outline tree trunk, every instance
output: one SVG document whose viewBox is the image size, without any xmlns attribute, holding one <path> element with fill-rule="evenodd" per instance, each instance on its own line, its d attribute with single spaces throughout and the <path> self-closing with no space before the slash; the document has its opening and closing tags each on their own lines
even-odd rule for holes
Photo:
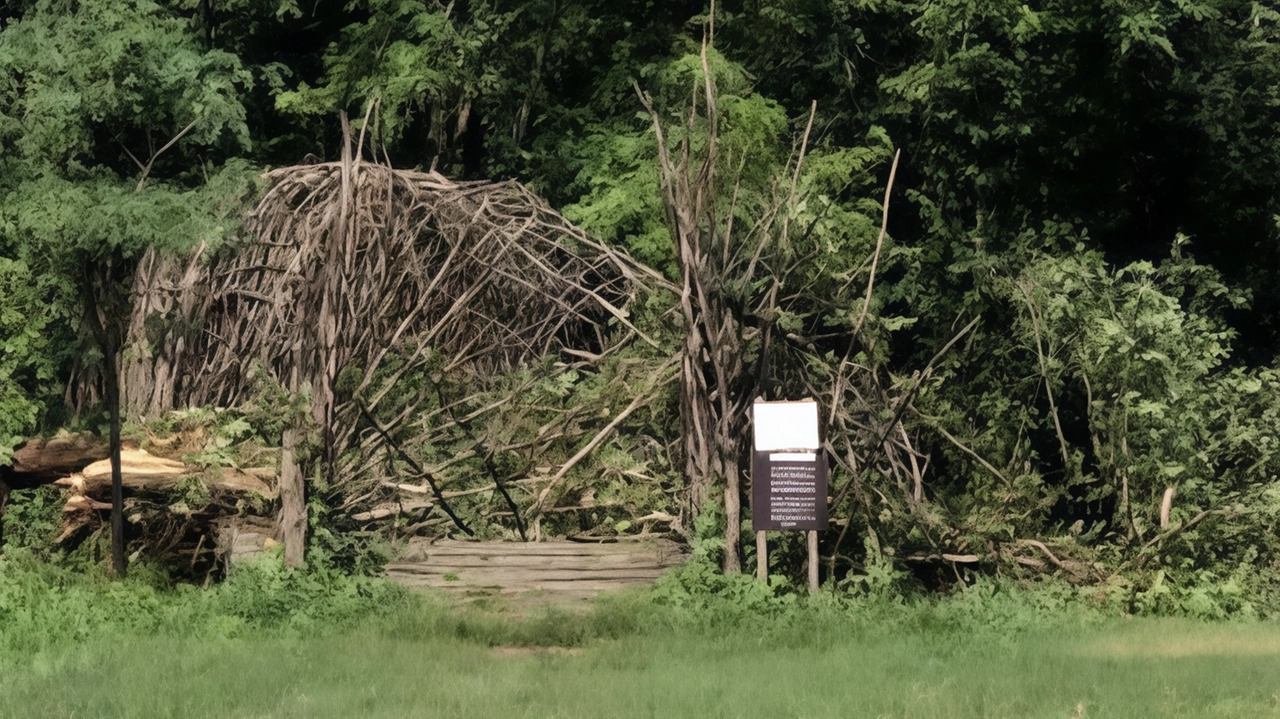
<svg viewBox="0 0 1280 719">
<path fill-rule="evenodd" d="M 736 463 L 726 471 L 725 502 L 726 519 L 725 542 L 725 550 L 723 562 L 723 571 L 727 574 L 738 574 L 741 570 L 740 544 L 741 516 L 741 508 L 740 479 Z"/>
<path fill-rule="evenodd" d="M 122 482 L 120 472 L 120 431 L 121 427 L 120 406 L 119 365 L 122 331 L 119 319 L 124 313 L 121 305 L 125 303 L 119 294 L 116 284 L 119 260 L 113 256 L 101 261 L 85 260 L 82 298 L 85 319 L 103 354 L 103 381 L 110 422 L 108 449 L 112 465 L 111 558 L 111 570 L 116 577 L 123 578 L 127 572 L 125 549 Z"/>
<path fill-rule="evenodd" d="M 284 545 L 285 563 L 290 566 L 299 566 L 303 563 L 307 523 L 303 476 L 297 460 L 296 448 L 301 432 L 294 427 L 283 432 L 280 482 L 279 487 L 281 502 L 279 521 L 279 531 Z"/>
<path fill-rule="evenodd" d="M 123 505 L 123 485 L 121 469 L 121 425 L 118 356 L 119 347 L 118 334 L 108 325 L 106 329 L 105 366 L 104 381 L 110 417 L 109 449 L 111 469 L 111 548 L 112 572 L 118 578 L 124 578 L 127 573 L 127 560 L 125 552 Z M 107 324 L 112 323 L 108 317 Z"/>
</svg>

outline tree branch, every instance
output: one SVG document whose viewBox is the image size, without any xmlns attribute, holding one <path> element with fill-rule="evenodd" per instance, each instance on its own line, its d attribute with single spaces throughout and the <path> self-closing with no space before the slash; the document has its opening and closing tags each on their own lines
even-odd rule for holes
<svg viewBox="0 0 1280 719">
<path fill-rule="evenodd" d="M 195 127 L 198 121 L 194 120 L 190 123 L 158 150 L 151 154 L 150 159 L 142 169 L 142 173 L 135 189 L 138 193 L 144 188 L 146 180 L 157 158 L 172 147 Z M 137 157 L 133 158 L 137 163 Z M 132 158 L 132 153 L 129 153 Z"/>
</svg>

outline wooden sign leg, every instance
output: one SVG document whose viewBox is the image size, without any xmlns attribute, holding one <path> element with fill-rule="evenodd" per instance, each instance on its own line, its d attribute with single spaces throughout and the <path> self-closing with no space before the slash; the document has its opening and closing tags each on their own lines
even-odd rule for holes
<svg viewBox="0 0 1280 719">
<path fill-rule="evenodd" d="M 765 531 L 756 531 L 756 555 L 757 560 L 756 567 L 756 576 L 759 581 L 767 581 L 767 543 Z"/>
<path fill-rule="evenodd" d="M 816 593 L 819 587 L 818 570 L 818 535 L 816 530 L 807 531 L 808 557 L 808 571 L 809 589 L 810 593 Z"/>
</svg>

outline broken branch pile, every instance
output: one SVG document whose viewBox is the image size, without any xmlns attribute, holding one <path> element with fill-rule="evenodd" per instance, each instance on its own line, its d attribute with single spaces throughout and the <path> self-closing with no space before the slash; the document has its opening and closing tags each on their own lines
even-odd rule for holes
<svg viewBox="0 0 1280 719">
<path fill-rule="evenodd" d="M 181 559 L 167 562 L 171 566 L 211 568 L 217 555 L 227 549 L 211 539 L 227 525 L 241 520 L 252 521 L 252 515 L 265 511 L 277 496 L 277 471 L 275 467 L 210 467 L 159 456 L 129 446 L 121 451 L 121 471 L 128 525 L 140 538 L 139 547 L 155 560 Z M 16 449 L 12 466 L 3 468 L 9 487 L 24 489 L 53 485 L 64 491 L 63 522 L 54 544 L 71 549 L 105 525 L 106 513 L 110 510 L 111 468 L 107 446 L 91 433 L 61 434 L 52 438 L 30 440 Z"/>
</svg>

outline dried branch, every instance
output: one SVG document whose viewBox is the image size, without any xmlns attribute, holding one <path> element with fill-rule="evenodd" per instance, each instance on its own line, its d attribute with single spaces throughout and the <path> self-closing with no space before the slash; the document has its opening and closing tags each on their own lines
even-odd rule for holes
<svg viewBox="0 0 1280 719">
<path fill-rule="evenodd" d="M 975 451 L 966 445 L 947 431 L 936 418 L 924 414 L 913 408 L 913 411 L 949 442 L 964 453 L 972 458 L 1007 486 L 1012 488 L 1012 482 L 1002 473 Z"/>
<path fill-rule="evenodd" d="M 162 154 L 171 148 L 195 127 L 197 121 L 193 120 L 163 146 L 158 150 L 152 153 L 147 163 L 143 166 L 133 154 L 126 149 L 126 151 L 136 164 L 140 166 L 142 171 L 135 190 L 139 192 L 144 188 L 146 180 L 157 158 Z"/>
<path fill-rule="evenodd" d="M 853 337 L 858 337 L 869 310 L 871 301 L 879 258 L 882 250 L 883 242 L 886 237 L 890 206 L 890 198 L 901 153 L 900 148 L 895 153 L 886 187 L 883 205 L 882 221 L 872 259 L 865 296 L 862 309 L 852 331 Z"/>
<path fill-rule="evenodd" d="M 629 305 L 640 292 L 678 289 L 658 273 L 585 234 L 516 182 L 455 182 L 433 172 L 402 171 L 365 159 L 343 118 L 348 138 L 341 161 L 267 171 L 269 188 L 245 225 L 247 236 L 214 257 L 164 258 L 148 253 L 138 269 L 126 364 L 126 396 L 132 412 L 153 416 L 178 406 L 234 406 L 252 399 L 262 376 L 311 403 L 310 421 L 323 445 L 318 461 L 347 512 L 357 513 L 388 490 L 381 484 L 398 461 L 433 481 L 414 451 L 449 433 L 469 433 L 465 423 L 509 409 L 532 385 L 564 370 L 538 363 L 562 353 L 583 367 L 582 357 L 605 358 L 636 339 L 657 345 L 629 320 Z M 420 378 L 438 373 L 467 378 L 468 396 L 440 401 L 426 389 L 405 390 Z M 570 440 L 595 430 L 566 410 L 541 441 Z M 497 379 L 516 367 L 529 372 L 529 381 L 506 386 Z M 436 501 L 465 532 L 465 527 L 444 501 L 450 494 L 435 486 Z M 436 423 L 437 413 L 465 405 L 464 417 Z M 371 103 L 361 133 L 376 110 Z"/>
<path fill-rule="evenodd" d="M 629 405 L 616 415 L 612 421 L 602 429 L 552 476 L 528 511 L 532 517 L 543 511 L 546 500 L 552 490 L 567 473 L 587 456 L 617 428 L 625 419 L 646 402 L 652 401 L 652 392 L 679 376 L 675 374 L 665 378 L 660 378 L 679 360 L 677 356 L 670 359 L 651 375 L 648 389 L 635 397 Z"/>
<path fill-rule="evenodd" d="M 410 465 L 419 476 L 426 480 L 441 509 L 460 530 L 469 536 L 474 536 L 474 532 L 459 518 L 448 503 L 438 484 L 431 473 L 427 471 L 386 432 L 372 415 L 361 404 L 360 409 L 367 419 L 378 431 L 387 443 L 398 452 L 406 463 Z"/>
</svg>

